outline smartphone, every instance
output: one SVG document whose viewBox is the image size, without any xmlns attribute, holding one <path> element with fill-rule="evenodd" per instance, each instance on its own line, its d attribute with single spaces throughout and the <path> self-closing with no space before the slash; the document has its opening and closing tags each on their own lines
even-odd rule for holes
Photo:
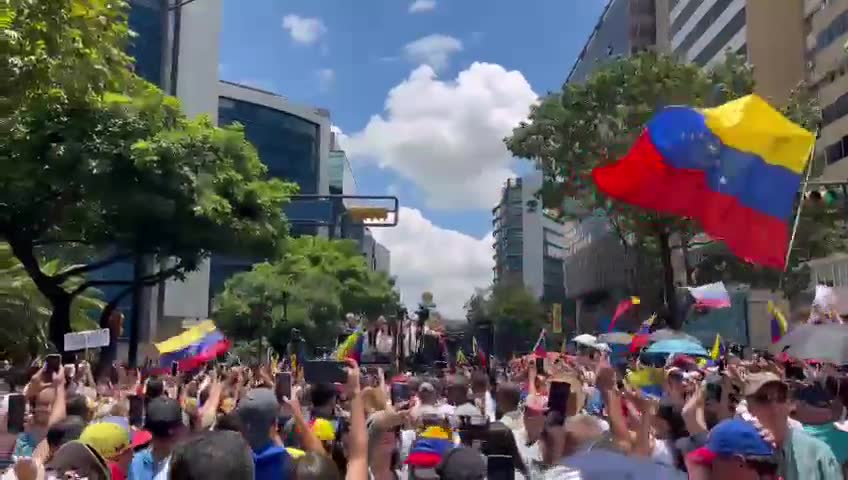
<svg viewBox="0 0 848 480">
<path fill-rule="evenodd" d="M 292 381 L 290 372 L 278 372 L 275 376 L 275 393 L 278 401 L 282 402 L 284 397 L 288 399 L 291 395 L 291 383 Z"/>
<path fill-rule="evenodd" d="M 17 393 L 8 395 L 7 431 L 10 433 L 20 433 L 24 431 L 25 424 L 26 404 L 26 400 L 23 394 L 18 394 Z"/>
<path fill-rule="evenodd" d="M 50 354 L 45 358 L 44 377 L 44 381 L 52 381 L 53 377 L 59 370 L 61 366 L 61 354 Z"/>
<path fill-rule="evenodd" d="M 393 383 L 390 388 L 390 392 L 391 400 L 392 404 L 396 406 L 400 404 L 409 400 L 409 388 L 407 384 L 403 383 Z"/>
<path fill-rule="evenodd" d="M 130 425 L 137 427 L 141 427 L 144 422 L 144 399 L 139 395 L 128 395 L 129 405 L 129 414 L 128 414 Z"/>
<path fill-rule="evenodd" d="M 722 387 L 719 383 L 709 382 L 706 385 L 706 399 L 715 402 L 719 402 L 721 398 L 722 394 Z"/>
<path fill-rule="evenodd" d="M 564 416 L 562 417 L 567 417 L 568 403 L 570 395 L 571 383 L 553 381 L 550 385 L 550 388 L 548 400 L 548 405 L 549 409 L 558 412 Z"/>
<path fill-rule="evenodd" d="M 171 369 L 170 374 L 172 377 L 176 377 L 178 373 L 179 368 L 179 364 L 177 361 L 173 361 L 171 365 Z"/>
<path fill-rule="evenodd" d="M 543 375 L 545 374 L 544 367 L 544 358 L 537 358 L 535 359 L 536 365 L 536 370 L 538 374 Z"/>
</svg>

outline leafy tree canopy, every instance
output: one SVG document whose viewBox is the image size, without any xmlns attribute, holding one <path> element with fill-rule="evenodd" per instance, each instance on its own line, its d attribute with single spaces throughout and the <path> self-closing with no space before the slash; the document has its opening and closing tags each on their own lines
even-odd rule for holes
<svg viewBox="0 0 848 480">
<path fill-rule="evenodd" d="M 267 336 L 277 349 L 285 346 L 290 328 L 299 328 L 311 345 L 319 346 L 332 345 L 346 312 L 363 314 L 372 318 L 382 314 L 391 315 L 396 313 L 399 305 L 399 297 L 392 280 L 385 273 L 370 271 L 355 242 L 347 240 L 329 240 L 319 237 L 302 237 L 286 241 L 276 259 L 254 265 L 251 271 L 236 275 L 226 282 L 224 291 L 216 298 L 214 317 L 221 328 L 233 337 L 247 339 Z"/>
<path fill-rule="evenodd" d="M 68 307 L 73 297 L 92 286 L 125 285 L 127 289 L 135 288 L 130 280 L 84 281 L 71 287 L 71 278 L 84 276 L 135 255 L 152 255 L 162 260 L 175 258 L 170 267 L 143 277 L 140 283 L 150 285 L 187 273 L 212 251 L 228 254 L 271 255 L 287 232 L 281 208 L 296 186 L 276 180 L 268 180 L 265 167 L 239 126 L 218 128 L 205 116 L 190 121 L 181 112 L 178 101 L 131 73 L 131 59 L 124 54 L 128 33 L 125 1 L 59 0 L 48 2 L 13 1 L 12 10 L 0 10 L 0 40 L 12 55 L 2 57 L 11 74 L 3 79 L 10 114 L 0 135 L 0 233 L 33 281 L 54 307 L 50 336 L 58 340 L 68 328 Z M 52 274 L 44 272 L 41 247 L 60 244 L 86 245 L 94 252 L 86 263 Z"/>
</svg>

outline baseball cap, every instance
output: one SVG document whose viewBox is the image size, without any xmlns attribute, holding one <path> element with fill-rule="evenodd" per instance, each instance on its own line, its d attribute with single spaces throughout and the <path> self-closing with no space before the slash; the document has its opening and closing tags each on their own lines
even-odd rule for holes
<svg viewBox="0 0 848 480">
<path fill-rule="evenodd" d="M 270 440 L 270 428 L 276 422 L 279 409 L 279 405 L 273 391 L 267 388 L 256 388 L 248 391 L 244 398 L 240 400 L 236 409 L 236 413 L 241 420 L 244 428 L 243 433 L 251 447 L 255 450 L 264 448 Z"/>
<path fill-rule="evenodd" d="M 323 418 L 317 418 L 312 421 L 311 429 L 316 436 L 320 441 L 329 442 L 334 441 L 336 437 L 334 425 L 328 420 Z"/>
<path fill-rule="evenodd" d="M 85 477 L 96 478 L 109 478 L 109 470 L 106 462 L 95 449 L 78 440 L 68 442 L 59 449 L 46 466 L 50 470 L 54 470 L 59 472 L 74 471 L 81 474 Z"/>
<path fill-rule="evenodd" d="M 756 394 L 760 389 L 769 384 L 776 383 L 786 386 L 780 376 L 770 372 L 759 372 L 750 374 L 746 379 L 744 391 L 744 396 L 751 396 Z"/>
<path fill-rule="evenodd" d="M 113 459 L 130 448 L 131 448 L 131 440 L 129 431 L 116 423 L 106 422 L 100 422 L 89 425 L 85 428 L 79 438 L 80 441 L 95 450 L 99 455 L 108 460 Z"/>
<path fill-rule="evenodd" d="M 152 440 L 152 435 L 149 431 L 143 430 L 135 430 L 130 427 L 128 419 L 126 417 L 114 416 L 111 416 L 102 418 L 99 423 L 112 423 L 120 426 L 127 431 L 131 438 L 131 446 L 134 450 L 147 444 Z"/>
<path fill-rule="evenodd" d="M 457 478 L 465 478 L 470 479 L 481 478 L 485 478 L 486 472 L 486 463 L 484 458 L 478 450 L 466 447 L 462 447 L 453 449 L 445 454 L 442 459 L 441 463 L 437 466 L 436 471 L 440 478 L 450 479 Z"/>
<path fill-rule="evenodd" d="M 174 428 L 183 425 L 182 410 L 179 404 L 176 400 L 164 396 L 155 398 L 149 402 L 146 409 L 145 424 L 145 429 L 150 431 L 155 436 L 169 436 Z"/>
<path fill-rule="evenodd" d="M 710 431 L 706 445 L 691 452 L 686 458 L 699 464 L 710 465 L 718 456 L 741 456 L 745 458 L 755 458 L 761 460 L 770 460 L 776 452 L 773 446 L 763 438 L 756 426 L 744 420 L 738 419 L 732 419 L 721 422 Z"/>
</svg>

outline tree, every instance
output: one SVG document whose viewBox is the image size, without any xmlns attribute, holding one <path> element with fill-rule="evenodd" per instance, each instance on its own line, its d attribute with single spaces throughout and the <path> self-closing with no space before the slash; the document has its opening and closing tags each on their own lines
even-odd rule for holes
<svg viewBox="0 0 848 480">
<path fill-rule="evenodd" d="M 662 266 L 664 289 L 670 312 L 677 311 L 673 277 L 671 258 L 671 240 L 676 236 L 686 243 L 700 230 L 688 219 L 657 214 L 612 200 L 598 190 L 590 175 L 595 167 L 613 162 L 625 154 L 654 113 L 666 105 L 714 106 L 754 91 L 752 68 L 741 56 L 728 55 L 725 62 L 708 71 L 696 65 L 679 63 L 671 57 L 645 51 L 628 58 L 621 58 L 601 68 L 583 84 L 567 83 L 560 93 L 549 96 L 532 109 L 528 121 L 520 124 L 505 142 L 514 155 L 532 160 L 545 177 L 540 196 L 546 207 L 558 209 L 563 217 L 579 219 L 589 215 L 598 215 L 606 219 L 625 249 L 655 249 Z M 803 103 L 796 95 L 784 111 L 797 121 L 803 116 L 805 126 L 815 121 L 810 102 Z M 673 316 L 674 326 L 678 328 L 682 319 Z"/>
<path fill-rule="evenodd" d="M 238 126 L 217 129 L 206 116 L 189 121 L 180 111 L 179 102 L 132 74 L 130 60 L 123 52 L 128 34 L 125 1 L 59 0 L 48 2 L 14 2 L 14 9 L 0 13 L 0 22 L 10 25 L 0 35 L 10 54 L 2 57 L 11 74 L 1 80 L 11 94 L 3 99 L 11 113 L 0 136 L 0 237 L 7 242 L 29 276 L 51 305 L 50 338 L 56 344 L 70 328 L 70 307 L 75 297 L 92 287 L 121 286 L 124 290 L 103 310 L 103 324 L 118 301 L 142 287 L 185 276 L 213 251 L 224 254 L 270 256 L 287 232 L 281 209 L 296 186 L 266 178 L 266 169 Z M 86 262 L 52 274 L 45 272 L 41 252 L 57 245 L 83 245 L 93 254 Z M 138 268 L 150 257 L 167 266 L 129 279 L 94 280 L 93 274 L 117 262 L 133 260 Z"/>
<path fill-rule="evenodd" d="M 25 361 L 36 355 L 42 355 L 51 351 L 48 335 L 48 324 L 51 313 L 50 304 L 39 291 L 18 260 L 14 257 L 8 244 L 0 243 L 0 350 L 5 358 L 17 361 Z M 71 305 L 70 320 L 72 330 L 76 331 L 96 328 L 97 324 L 94 320 L 104 305 L 94 290 L 90 290 L 84 295 L 77 296 Z M 47 274 L 55 274 L 67 267 L 57 260 L 45 261 L 42 267 Z"/>
<path fill-rule="evenodd" d="M 221 329 L 234 339 L 253 339 L 265 336 L 277 349 L 282 349 L 287 342 L 292 328 L 299 328 L 308 343 L 315 346 L 330 346 L 341 330 L 343 315 L 348 312 L 363 314 L 372 318 L 380 314 L 391 315 L 398 311 L 399 297 L 390 278 L 385 273 L 370 271 L 355 242 L 348 240 L 329 240 L 318 237 L 302 237 L 286 241 L 276 259 L 254 265 L 251 271 L 239 274 L 228 280 L 222 293 L 216 298 L 213 316 Z"/>
<path fill-rule="evenodd" d="M 505 352 L 518 351 L 528 348 L 528 344 L 533 341 L 544 326 L 547 318 L 545 307 L 533 293 L 518 283 L 506 282 L 500 282 L 485 290 L 476 290 L 465 304 L 466 317 L 473 326 L 480 322 L 491 321 L 495 331 L 495 348 L 497 352 Z"/>
</svg>

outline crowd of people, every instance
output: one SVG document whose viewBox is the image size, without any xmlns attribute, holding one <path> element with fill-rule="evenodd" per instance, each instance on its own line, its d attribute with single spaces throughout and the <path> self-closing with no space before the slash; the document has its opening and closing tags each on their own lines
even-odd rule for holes
<svg viewBox="0 0 848 480">
<path fill-rule="evenodd" d="M 88 363 L 68 364 L 53 372 L 46 361 L 33 372 L 24 386 L 11 385 L 0 410 L 16 442 L 7 454 L 4 479 L 26 480 L 63 478 L 151 480 L 326 479 L 378 480 L 436 478 L 449 480 L 644 478 L 831 480 L 844 478 L 848 468 L 848 390 L 845 373 L 838 366 L 759 355 L 744 360 L 731 353 L 708 365 L 681 354 L 651 364 L 636 354 L 613 366 L 606 350 L 583 344 L 574 355 L 552 355 L 538 360 L 532 356 L 505 364 L 448 367 L 416 372 L 392 372 L 347 360 L 345 381 L 329 382 L 295 371 L 281 377 L 282 365 L 230 365 L 214 362 L 193 372 L 147 372 L 117 367 L 114 374 L 95 379 Z M 291 379 L 291 384 L 280 386 L 280 378 Z"/>
</svg>

